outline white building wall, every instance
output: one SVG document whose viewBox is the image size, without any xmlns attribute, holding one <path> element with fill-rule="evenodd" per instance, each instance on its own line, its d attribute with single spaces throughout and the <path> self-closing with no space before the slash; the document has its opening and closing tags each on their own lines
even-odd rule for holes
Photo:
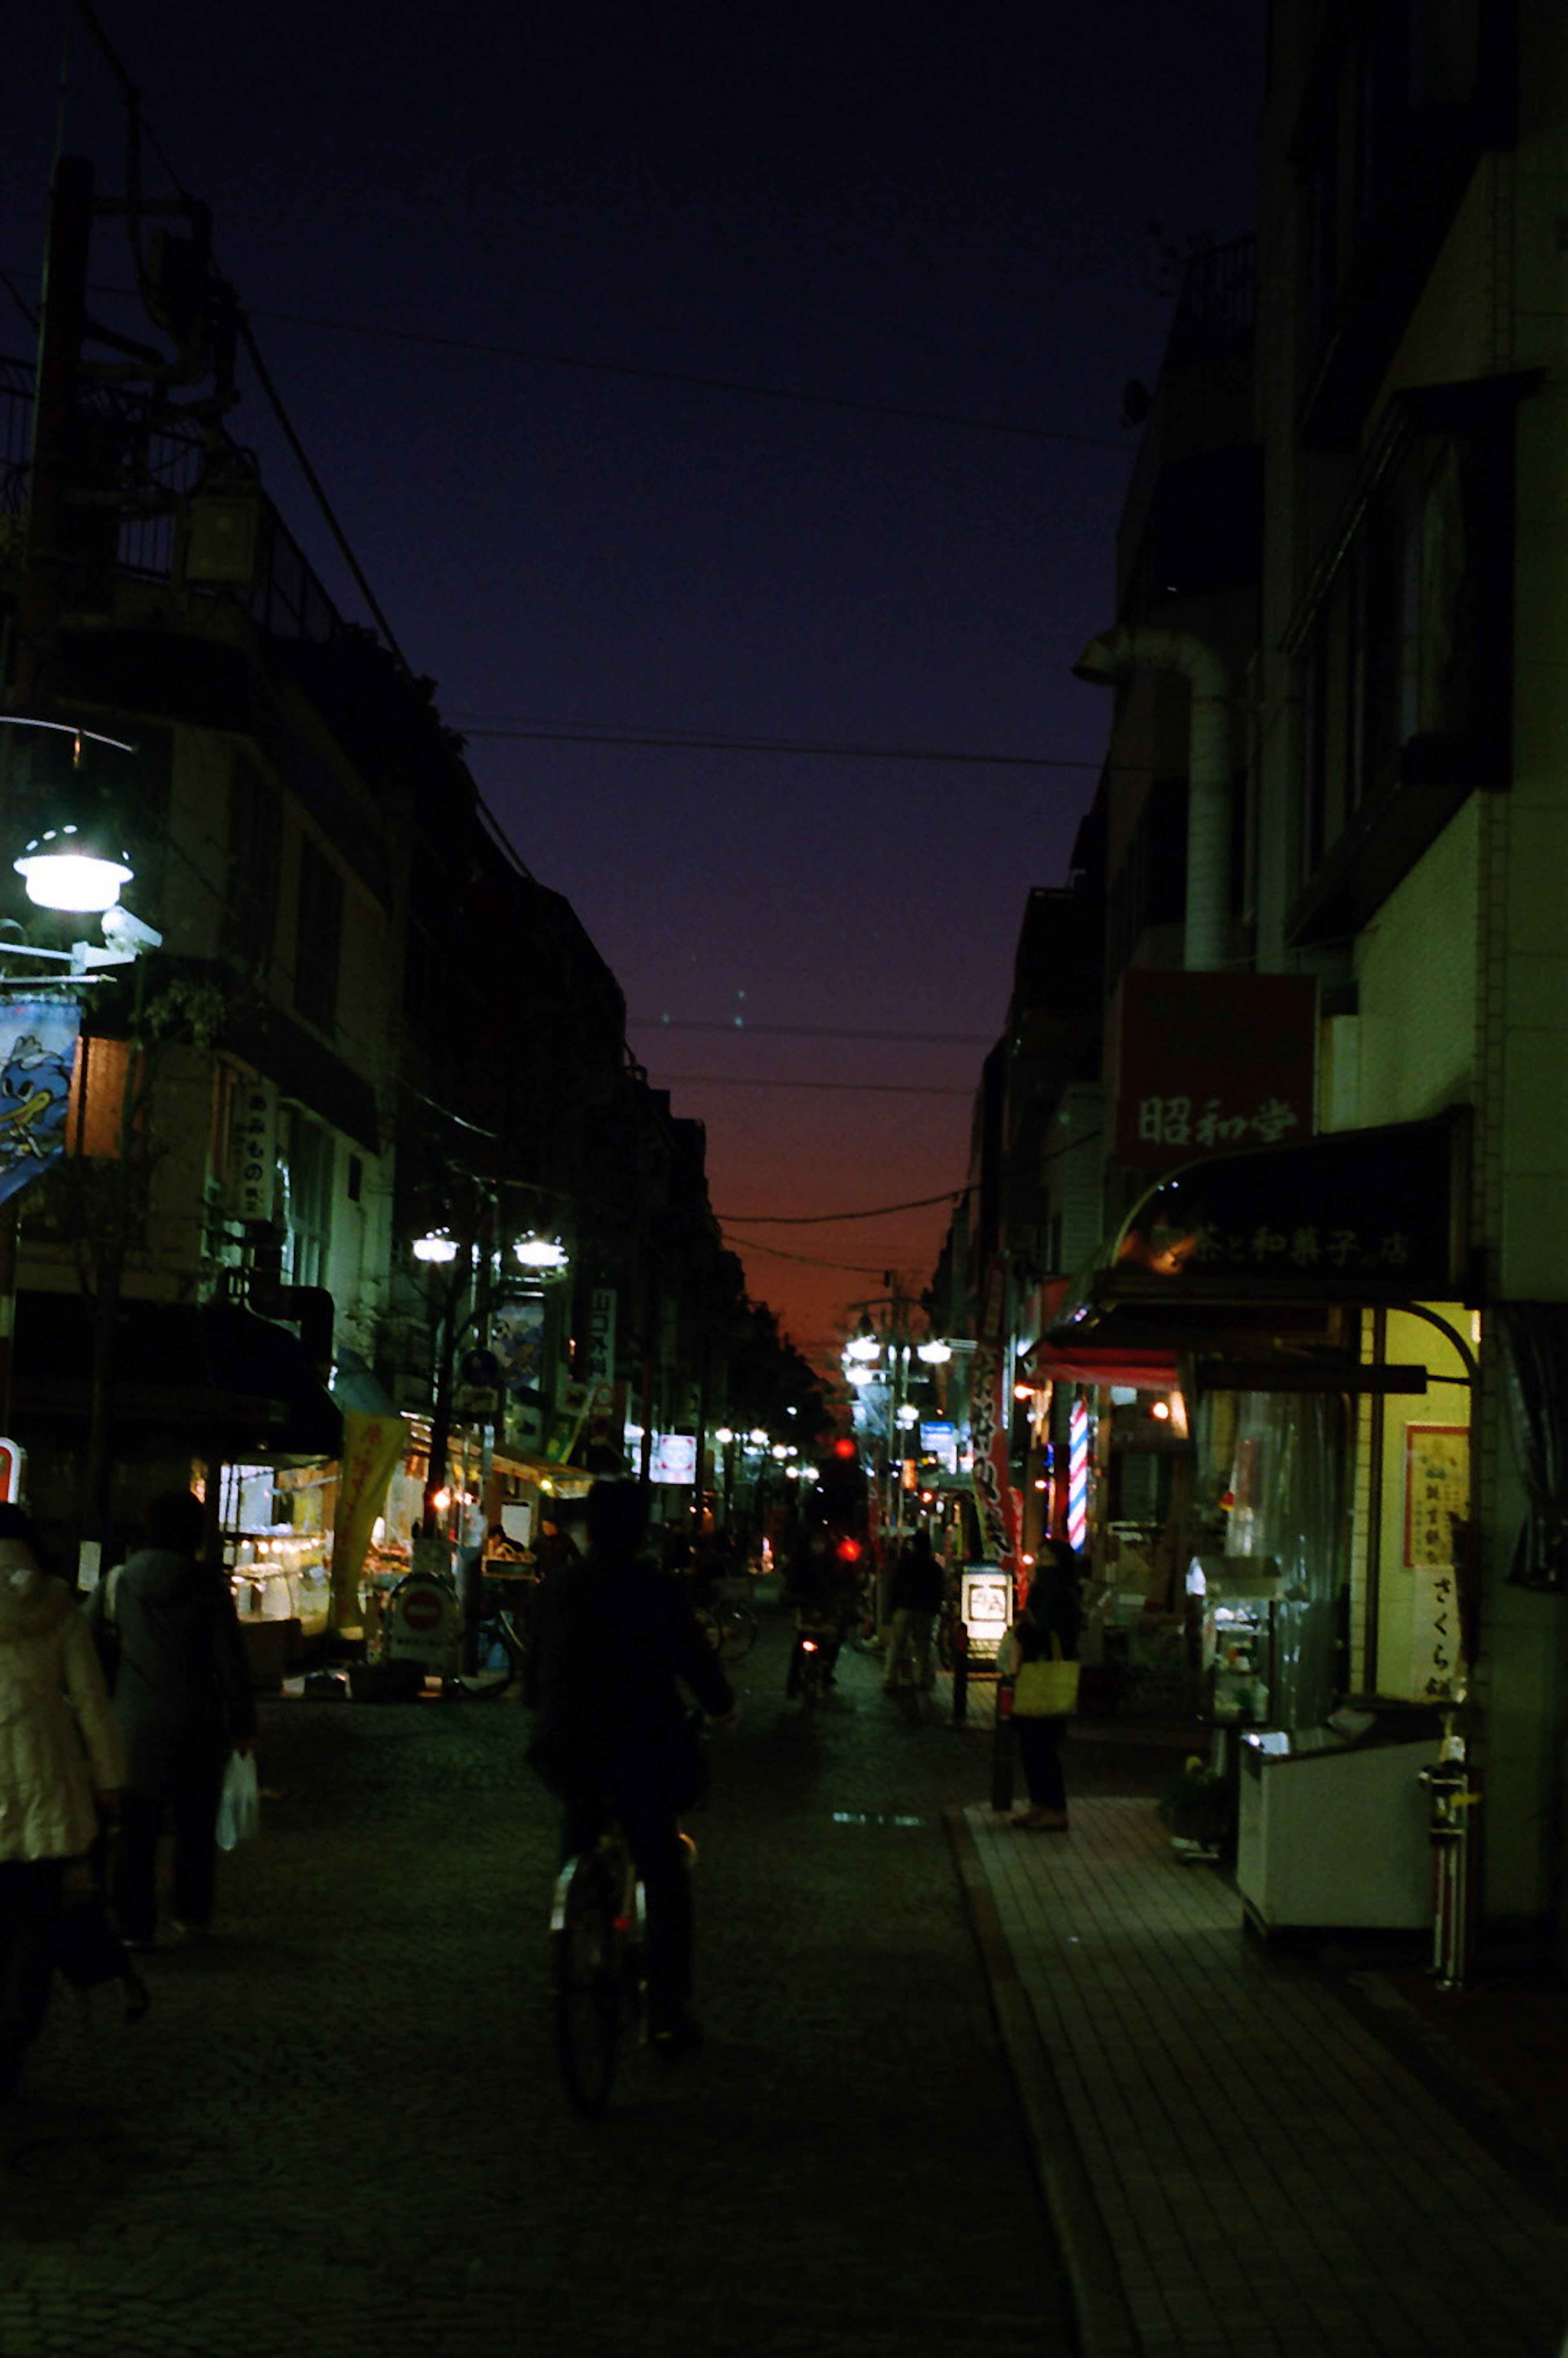
<svg viewBox="0 0 1568 2358">
<path fill-rule="evenodd" d="M 1473 797 L 1357 937 L 1354 960 L 1357 990 L 1357 1054 L 1354 1089 L 1354 1127 L 1420 1120 L 1472 1097 L 1476 1067 L 1476 1013 L 1480 950 L 1477 873 L 1479 805 Z"/>
</svg>

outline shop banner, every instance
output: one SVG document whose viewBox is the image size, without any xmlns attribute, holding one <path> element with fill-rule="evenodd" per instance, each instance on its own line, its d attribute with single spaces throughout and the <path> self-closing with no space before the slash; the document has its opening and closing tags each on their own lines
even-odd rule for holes
<svg viewBox="0 0 1568 2358">
<path fill-rule="evenodd" d="M 1006 1265 L 999 1257 L 990 1267 L 981 1330 L 971 1362 L 971 1433 L 973 1450 L 973 1480 L 987 1557 L 994 1558 L 1010 1576 L 1016 1576 L 1020 1549 L 1021 1519 L 1019 1496 L 1010 1485 L 1009 1430 L 1011 1385 L 1005 1331 Z"/>
<path fill-rule="evenodd" d="M 340 1635 L 362 1627 L 359 1583 L 376 1519 L 383 1513 L 389 1478 L 407 1453 L 410 1436 L 408 1422 L 401 1416 L 349 1411 L 343 1414 L 344 1437 L 333 1537 L 331 1569 L 331 1627 Z"/>
<path fill-rule="evenodd" d="M 0 1202 L 20 1192 L 46 1171 L 64 1152 L 66 1119 L 80 1028 L 81 1008 L 75 1001 L 57 998 L 9 1000 L 0 1011 Z"/>
<path fill-rule="evenodd" d="M 590 1291 L 587 1345 L 583 1376 L 590 1390 L 613 1384 L 615 1375 L 617 1294 L 613 1288 L 595 1288 Z"/>
<path fill-rule="evenodd" d="M 543 1389 L 546 1305 L 543 1294 L 527 1294 L 499 1301 L 491 1311 L 487 1346 L 497 1360 L 503 1386 L 514 1396 L 536 1394 Z"/>
<path fill-rule="evenodd" d="M 274 1214 L 278 1155 L 276 1089 L 272 1083 L 258 1077 L 237 1080 L 232 1101 L 229 1162 L 225 1188 L 225 1207 L 231 1217 L 242 1221 L 270 1221 Z"/>
</svg>

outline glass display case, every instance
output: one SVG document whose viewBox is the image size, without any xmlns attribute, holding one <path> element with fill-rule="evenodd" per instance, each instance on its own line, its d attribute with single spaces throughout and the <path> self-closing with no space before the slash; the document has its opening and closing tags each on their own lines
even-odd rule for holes
<svg viewBox="0 0 1568 2358">
<path fill-rule="evenodd" d="M 1274 1612 L 1282 1590 L 1281 1574 L 1271 1560 L 1234 1555 L 1193 1557 L 1185 1584 L 1190 1608 L 1196 1619 L 1199 1665 L 1205 1710 L 1216 1722 L 1265 1724 L 1270 1720 L 1274 1667 Z"/>
</svg>

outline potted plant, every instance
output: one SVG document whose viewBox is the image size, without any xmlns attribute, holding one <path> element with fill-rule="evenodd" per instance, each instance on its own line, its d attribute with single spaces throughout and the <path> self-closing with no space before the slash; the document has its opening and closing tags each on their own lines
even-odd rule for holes
<svg viewBox="0 0 1568 2358">
<path fill-rule="evenodd" d="M 1218 1857 L 1231 1832 L 1231 1812 L 1227 1780 L 1223 1773 L 1196 1756 L 1189 1756 L 1180 1775 L 1155 1803 L 1157 1814 L 1170 1825 L 1173 1847 L 1186 1856 Z"/>
</svg>

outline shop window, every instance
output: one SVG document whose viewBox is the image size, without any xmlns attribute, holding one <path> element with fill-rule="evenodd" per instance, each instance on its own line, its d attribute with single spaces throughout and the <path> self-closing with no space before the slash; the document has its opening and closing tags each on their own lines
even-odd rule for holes
<svg viewBox="0 0 1568 2358">
<path fill-rule="evenodd" d="M 284 1168 L 285 1271 L 288 1282 L 298 1285 L 324 1285 L 330 1255 L 335 1166 L 334 1134 L 297 1109 L 292 1109 L 287 1120 L 287 1157 Z"/>
<path fill-rule="evenodd" d="M 1452 397 L 1411 395 L 1397 406 L 1334 533 L 1289 641 L 1301 664 L 1304 735 L 1300 859 L 1303 896 L 1291 920 L 1297 943 L 1352 931 L 1368 918 L 1474 789 L 1507 784 L 1510 562 L 1508 482 L 1512 441 L 1505 418 L 1455 387 Z"/>
<path fill-rule="evenodd" d="M 332 1030 L 336 1017 L 343 911 L 342 880 L 338 871 L 309 838 L 301 841 L 298 877 L 298 903 L 294 990 L 296 1006 L 300 1015 L 325 1032 Z"/>
<path fill-rule="evenodd" d="M 1306 229 L 1302 347 L 1307 364 L 1303 421 L 1310 429 L 1337 437 L 1350 432 L 1397 345 L 1409 313 L 1486 146 L 1506 145 L 1511 137 L 1512 8 L 1478 0 L 1390 0 L 1390 4 L 1342 13 L 1309 74 L 1294 148 Z"/>
</svg>

